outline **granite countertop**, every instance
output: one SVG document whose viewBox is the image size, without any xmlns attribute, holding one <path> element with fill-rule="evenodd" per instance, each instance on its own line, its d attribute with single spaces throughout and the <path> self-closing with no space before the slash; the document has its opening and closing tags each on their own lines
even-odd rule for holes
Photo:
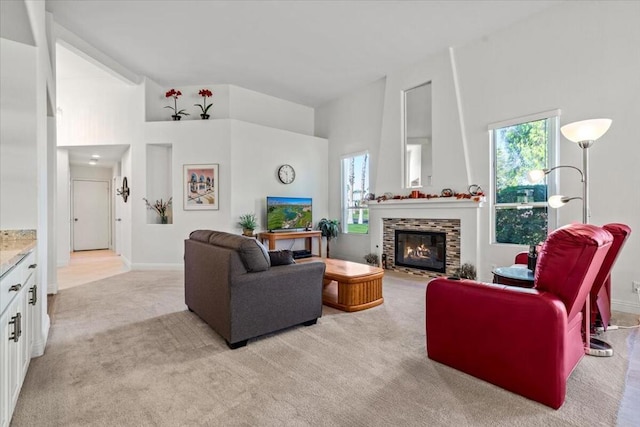
<svg viewBox="0 0 640 427">
<path fill-rule="evenodd" d="M 36 239 L 24 239 L 20 240 L 0 240 L 0 278 L 19 262 L 36 246 Z"/>
</svg>

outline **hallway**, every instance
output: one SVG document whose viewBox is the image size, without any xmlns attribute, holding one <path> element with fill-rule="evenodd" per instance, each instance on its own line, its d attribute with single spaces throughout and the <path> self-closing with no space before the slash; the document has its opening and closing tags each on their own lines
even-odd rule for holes
<svg viewBox="0 0 640 427">
<path fill-rule="evenodd" d="M 124 263 L 121 257 L 117 255 L 111 250 L 95 250 L 93 251 L 84 251 L 72 252 L 69 265 L 67 266 L 58 268 L 57 272 L 58 280 L 58 290 L 62 290 L 92 282 L 125 272 L 129 270 Z"/>
</svg>

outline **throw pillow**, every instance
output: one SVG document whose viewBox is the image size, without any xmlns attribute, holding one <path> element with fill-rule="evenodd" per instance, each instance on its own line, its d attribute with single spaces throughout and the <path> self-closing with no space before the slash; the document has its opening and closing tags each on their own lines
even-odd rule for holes
<svg viewBox="0 0 640 427">
<path fill-rule="evenodd" d="M 272 251 L 269 251 L 269 255 L 271 266 L 277 266 L 284 265 L 295 264 L 295 260 L 293 259 L 293 255 L 292 251 L 288 250 L 276 250 Z"/>
</svg>

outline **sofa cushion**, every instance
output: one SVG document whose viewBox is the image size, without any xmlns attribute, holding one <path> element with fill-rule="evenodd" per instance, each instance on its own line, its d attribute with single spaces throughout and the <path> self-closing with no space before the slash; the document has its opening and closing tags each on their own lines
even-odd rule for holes
<svg viewBox="0 0 640 427">
<path fill-rule="evenodd" d="M 288 250 L 272 250 L 268 252 L 270 260 L 271 266 L 275 266 L 295 264 L 295 260 L 294 260 L 292 251 Z"/>
<path fill-rule="evenodd" d="M 256 272 L 268 270 L 270 266 L 269 256 L 266 248 L 256 239 L 224 232 L 215 231 L 211 231 L 209 237 L 208 243 L 237 251 L 247 271 L 252 272 Z M 201 238 L 202 234 L 197 234 L 197 237 Z M 195 231 L 192 235 L 199 232 Z"/>
<path fill-rule="evenodd" d="M 215 232 L 211 230 L 198 230 L 191 232 L 189 237 L 190 239 L 205 243 L 209 243 L 209 241 L 211 234 Z"/>
</svg>

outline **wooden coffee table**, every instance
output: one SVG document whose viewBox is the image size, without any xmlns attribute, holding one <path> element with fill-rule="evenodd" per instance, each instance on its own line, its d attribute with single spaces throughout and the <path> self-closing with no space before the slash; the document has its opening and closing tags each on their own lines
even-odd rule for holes
<svg viewBox="0 0 640 427">
<path fill-rule="evenodd" d="M 363 310 L 383 304 L 382 285 L 384 270 L 378 267 L 342 260 L 325 258 L 321 259 L 326 265 L 324 277 L 323 304 L 345 311 L 350 312 Z M 317 258 L 309 258 L 304 260 L 296 260 L 302 262 L 309 260 L 321 260 Z"/>
</svg>

